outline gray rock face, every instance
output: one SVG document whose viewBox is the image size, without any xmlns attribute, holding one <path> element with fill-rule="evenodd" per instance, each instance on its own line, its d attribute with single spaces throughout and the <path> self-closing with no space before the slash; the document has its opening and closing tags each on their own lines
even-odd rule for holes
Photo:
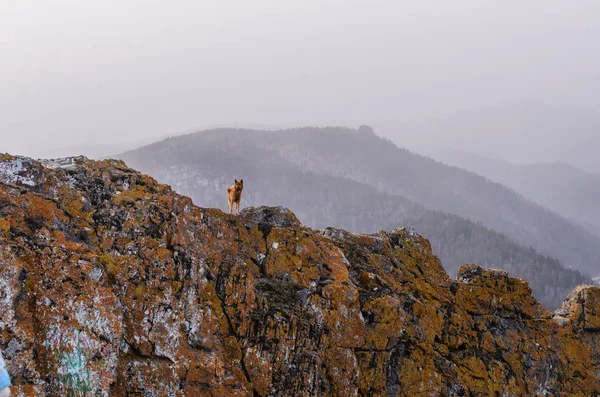
<svg viewBox="0 0 600 397">
<path fill-rule="evenodd" d="M 262 206 L 260 207 L 247 207 L 241 211 L 240 216 L 245 220 L 258 224 L 263 224 L 275 227 L 288 227 L 299 226 L 300 222 L 294 214 L 289 209 L 282 207 L 268 207 Z"/>
</svg>

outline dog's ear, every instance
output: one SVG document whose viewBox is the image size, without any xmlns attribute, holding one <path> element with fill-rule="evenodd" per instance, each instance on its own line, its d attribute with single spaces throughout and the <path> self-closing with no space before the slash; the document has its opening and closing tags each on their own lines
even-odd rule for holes
<svg viewBox="0 0 600 397">
<path fill-rule="evenodd" d="M 240 182 L 241 185 L 243 185 L 243 179 L 241 179 Z"/>
<path fill-rule="evenodd" d="M 237 184 L 238 182 L 236 178 L 234 183 Z"/>
</svg>

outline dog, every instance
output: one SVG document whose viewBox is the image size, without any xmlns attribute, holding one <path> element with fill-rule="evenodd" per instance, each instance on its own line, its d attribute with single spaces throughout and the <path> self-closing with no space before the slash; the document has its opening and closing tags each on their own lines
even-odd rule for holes
<svg viewBox="0 0 600 397">
<path fill-rule="evenodd" d="M 227 188 L 228 198 L 229 210 L 229 214 L 231 214 L 233 205 L 234 203 L 236 206 L 236 214 L 239 214 L 240 205 L 242 192 L 243 188 L 243 178 L 238 183 L 237 178 L 234 183 L 231 187 Z"/>
</svg>

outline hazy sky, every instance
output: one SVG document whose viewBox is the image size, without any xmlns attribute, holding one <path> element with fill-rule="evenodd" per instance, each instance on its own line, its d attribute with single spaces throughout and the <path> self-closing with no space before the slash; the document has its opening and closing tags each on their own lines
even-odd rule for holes
<svg viewBox="0 0 600 397">
<path fill-rule="evenodd" d="M 110 145 L 146 140 L 216 124 L 250 123 L 277 124 L 369 123 L 374 120 L 396 120 L 424 118 L 460 109 L 525 100 L 600 108 L 600 0 L 479 0 L 393 1 L 177 0 L 105 0 L 101 1 L 61 0 L 0 0 L 0 150 L 35 155 L 48 148 L 95 143 Z"/>
</svg>

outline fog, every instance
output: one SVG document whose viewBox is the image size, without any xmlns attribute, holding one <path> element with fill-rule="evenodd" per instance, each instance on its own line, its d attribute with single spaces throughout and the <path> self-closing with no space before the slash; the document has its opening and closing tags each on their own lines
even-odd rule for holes
<svg viewBox="0 0 600 397">
<path fill-rule="evenodd" d="M 107 0 L 102 2 L 22 0 L 0 2 L 0 151 L 42 156 L 65 152 L 110 153 L 164 137 L 217 125 L 259 125 L 268 128 L 307 125 L 374 125 L 376 132 L 408 147 L 437 144 L 459 148 L 512 162 L 567 161 L 589 170 L 600 172 L 588 140 L 599 137 L 600 80 L 596 77 L 600 66 L 600 3 L 594 0 L 424 1 L 308 1 L 242 0 L 196 1 Z M 496 129 L 498 118 L 520 121 Z M 506 142 L 505 135 L 518 138 L 519 153 L 514 151 L 516 143 Z M 489 116 L 473 123 L 471 115 L 480 113 Z"/>
</svg>

